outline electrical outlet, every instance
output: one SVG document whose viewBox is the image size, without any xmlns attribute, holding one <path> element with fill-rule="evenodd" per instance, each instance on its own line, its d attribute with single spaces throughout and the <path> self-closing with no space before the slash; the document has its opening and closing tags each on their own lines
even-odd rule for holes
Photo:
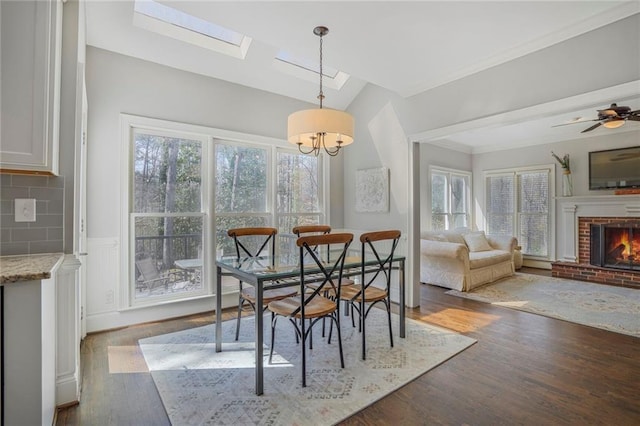
<svg viewBox="0 0 640 426">
<path fill-rule="evenodd" d="M 15 199 L 15 222 L 36 222 L 36 199 Z"/>
<path fill-rule="evenodd" d="M 105 303 L 109 305 L 114 303 L 114 291 L 112 290 L 108 290 L 106 293 Z"/>
</svg>

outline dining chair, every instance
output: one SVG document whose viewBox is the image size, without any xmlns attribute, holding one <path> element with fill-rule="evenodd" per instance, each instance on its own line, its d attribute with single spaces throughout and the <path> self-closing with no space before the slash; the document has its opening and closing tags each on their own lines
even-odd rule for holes
<svg viewBox="0 0 640 426">
<path fill-rule="evenodd" d="M 387 313 L 389 330 L 390 346 L 393 347 L 393 338 L 391 318 L 390 289 L 393 256 L 398 244 L 401 233 L 398 229 L 364 233 L 360 235 L 361 249 L 361 263 L 360 282 L 343 288 L 339 298 L 349 303 L 351 310 L 352 323 L 354 327 L 354 311 L 358 313 L 359 323 L 359 330 L 362 334 L 362 359 L 366 359 L 366 341 L 365 326 L 366 318 L 373 306 L 379 303 L 384 304 Z M 371 258 L 375 258 L 375 264 L 366 266 L 367 259 L 371 260 Z M 383 281 L 381 288 L 373 284 Z M 383 280 L 376 280 L 381 276 Z"/>
<path fill-rule="evenodd" d="M 270 266 L 274 267 L 275 249 L 275 241 L 277 229 L 269 227 L 249 227 L 245 228 L 234 228 L 227 231 L 228 236 L 233 237 L 238 261 L 246 257 L 251 258 L 255 258 L 266 252 L 270 257 Z M 250 305 L 256 314 L 262 314 L 266 305 L 270 302 L 288 297 L 297 294 L 297 288 L 281 288 L 271 289 L 265 288 L 263 291 L 263 305 L 258 312 L 256 305 L 256 294 L 254 286 L 243 287 L 243 282 L 239 279 L 239 291 L 238 310 L 235 341 L 239 339 L 240 326 L 243 308 L 246 302 Z"/>
<path fill-rule="evenodd" d="M 322 235 L 329 234 L 332 229 L 330 225 L 300 225 L 292 228 L 292 233 L 298 237 L 313 235 Z M 342 281 L 342 285 L 348 285 L 353 284 L 353 280 L 345 277 Z M 327 262 L 331 261 L 330 260 L 330 250 L 326 250 L 327 258 Z M 318 246 L 314 246 L 313 248 L 316 253 L 318 253 Z"/>
<path fill-rule="evenodd" d="M 330 319 L 332 325 L 336 325 L 341 367 L 344 368 L 344 360 L 340 327 L 340 303 L 341 281 L 344 269 L 344 263 L 348 248 L 353 239 L 353 234 L 347 233 L 336 233 L 301 237 L 297 239 L 296 244 L 299 248 L 300 266 L 300 290 L 297 295 L 268 303 L 267 308 L 271 313 L 271 341 L 269 359 L 271 364 L 274 348 L 276 323 L 279 317 L 288 318 L 301 342 L 302 360 L 302 386 L 306 388 L 306 339 L 311 336 L 312 327 L 320 320 L 326 318 Z M 328 263 L 321 259 L 321 257 L 313 248 L 324 245 L 340 247 L 333 261 Z M 337 296 L 331 299 L 325 296 L 328 289 Z M 310 281 L 320 283 L 312 290 L 308 285 Z M 316 277 L 318 271 L 322 278 Z M 331 343 L 331 334 L 327 342 Z"/>
<path fill-rule="evenodd" d="M 318 235 L 329 234 L 332 229 L 330 225 L 300 225 L 292 228 L 292 232 L 298 237 L 310 235 Z M 343 277 L 341 283 L 342 286 L 352 285 L 354 282 L 351 278 Z M 327 258 L 326 259 L 328 263 L 330 260 L 330 250 L 326 250 L 326 254 Z M 323 338 L 325 335 L 325 325 L 323 320 L 322 334 Z M 308 287 L 315 288 L 317 283 L 310 283 Z M 345 305 L 345 315 L 349 314 L 346 303 Z M 318 248 L 316 245 L 313 250 L 318 253 Z M 331 297 L 328 290 L 325 295 Z M 310 342 L 310 348 L 312 348 L 312 336 Z"/>
</svg>

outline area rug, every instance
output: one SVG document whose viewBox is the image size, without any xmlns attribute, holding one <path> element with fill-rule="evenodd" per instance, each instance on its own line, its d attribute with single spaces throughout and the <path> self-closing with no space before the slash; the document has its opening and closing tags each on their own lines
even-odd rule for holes
<svg viewBox="0 0 640 426">
<path fill-rule="evenodd" d="M 282 319 L 278 322 L 273 363 L 268 365 L 268 348 L 265 349 L 264 394 L 260 396 L 255 395 L 254 353 L 254 317 L 243 318 L 240 342 L 234 342 L 235 321 L 223 322 L 223 351 L 215 353 L 215 326 L 211 325 L 143 339 L 139 343 L 170 420 L 173 425 L 320 425 L 331 425 L 346 418 L 447 360 L 473 344 L 475 340 L 448 330 L 407 319 L 406 338 L 402 339 L 397 334 L 399 317 L 393 314 L 394 348 L 390 348 L 386 312 L 374 308 L 367 321 L 367 360 L 361 361 L 361 337 L 347 316 L 342 324 L 345 368 L 340 368 L 338 346 L 334 338 L 329 345 L 321 335 L 321 329 L 314 328 L 313 349 L 307 356 L 307 387 L 301 387 L 301 352 L 290 323 Z M 269 321 L 265 321 L 265 336 L 270 336 Z"/>
<path fill-rule="evenodd" d="M 454 290 L 447 291 L 448 294 L 542 315 L 554 318 L 624 334 L 640 337 L 640 290 L 559 278 L 541 276 L 530 274 L 517 273 L 512 277 L 506 278 L 491 284 L 474 289 L 469 292 L 461 292 Z"/>
</svg>

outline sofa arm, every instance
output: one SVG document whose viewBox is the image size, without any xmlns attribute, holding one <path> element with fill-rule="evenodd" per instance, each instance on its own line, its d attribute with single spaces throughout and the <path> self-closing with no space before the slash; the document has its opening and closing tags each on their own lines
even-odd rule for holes
<svg viewBox="0 0 640 426">
<path fill-rule="evenodd" d="M 430 256 L 457 259 L 468 262 L 469 254 L 467 246 L 463 244 L 447 242 L 436 241 L 421 239 L 421 254 L 424 256 Z"/>
<path fill-rule="evenodd" d="M 513 253 L 517 244 L 517 240 L 515 237 L 507 236 L 500 236 L 495 235 L 491 236 L 486 236 L 489 243 L 493 248 L 506 251 Z"/>
</svg>

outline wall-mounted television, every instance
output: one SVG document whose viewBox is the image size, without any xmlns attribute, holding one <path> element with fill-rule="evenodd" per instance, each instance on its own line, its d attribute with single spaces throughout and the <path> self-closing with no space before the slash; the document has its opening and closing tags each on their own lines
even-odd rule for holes
<svg viewBox="0 0 640 426">
<path fill-rule="evenodd" d="M 624 188 L 640 188 L 640 146 L 632 147 L 590 152 L 589 155 L 589 189 L 594 190 Z"/>
</svg>

